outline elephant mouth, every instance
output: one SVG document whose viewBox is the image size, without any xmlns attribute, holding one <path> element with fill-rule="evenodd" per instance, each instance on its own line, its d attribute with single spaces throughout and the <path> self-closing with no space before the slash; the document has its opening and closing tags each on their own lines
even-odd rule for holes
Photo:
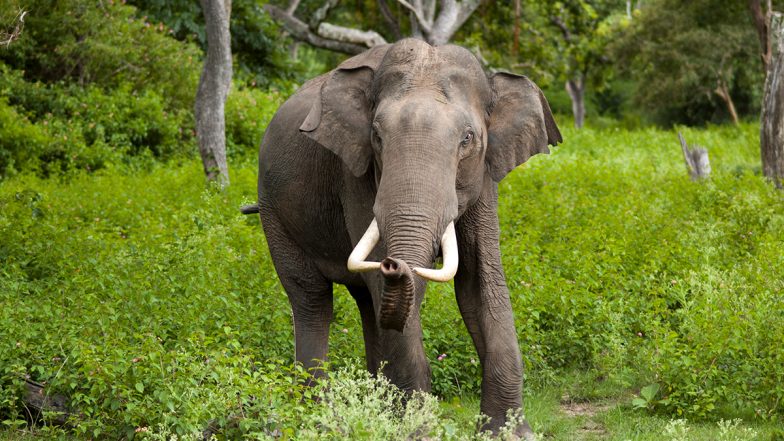
<svg viewBox="0 0 784 441">
<path fill-rule="evenodd" d="M 441 238 L 441 246 L 443 261 L 442 268 L 436 269 L 416 267 L 412 268 L 413 273 L 427 280 L 439 282 L 447 282 L 453 279 L 457 271 L 459 260 L 454 222 L 449 222 Z M 367 257 L 380 240 L 380 234 L 377 222 L 374 218 L 368 228 L 350 255 L 346 265 L 350 272 L 367 272 L 382 269 L 382 262 L 366 261 Z"/>
<path fill-rule="evenodd" d="M 450 222 L 441 238 L 441 247 L 443 259 L 443 266 L 439 269 L 417 267 L 411 268 L 404 260 L 391 257 L 387 257 L 380 262 L 366 261 L 367 257 L 380 240 L 380 234 L 376 219 L 374 219 L 348 259 L 347 266 L 351 272 L 366 272 L 378 270 L 384 278 L 384 286 L 379 313 L 379 325 L 385 329 L 395 329 L 402 332 L 408 319 L 411 314 L 417 288 L 413 274 L 417 274 L 422 279 L 440 282 L 446 282 L 454 278 L 457 271 L 458 261 L 457 240 L 454 226 L 454 222 Z M 419 287 L 424 287 L 420 282 Z"/>
</svg>

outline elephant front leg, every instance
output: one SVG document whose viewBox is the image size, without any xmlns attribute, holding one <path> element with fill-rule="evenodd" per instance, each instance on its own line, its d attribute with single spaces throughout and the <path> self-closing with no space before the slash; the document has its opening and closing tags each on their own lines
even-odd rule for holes
<svg viewBox="0 0 784 441">
<path fill-rule="evenodd" d="M 381 362 L 381 356 L 379 348 L 379 342 L 378 329 L 373 301 L 370 291 L 365 287 L 347 285 L 347 288 L 357 304 L 361 317 L 365 347 L 367 369 L 373 375 L 377 375 Z"/>
<path fill-rule="evenodd" d="M 507 411 L 522 408 L 523 367 L 514 322 L 514 317 L 500 257 L 499 244 L 499 229 L 496 209 L 497 203 L 496 184 L 486 183 L 484 191 L 478 202 L 467 210 L 456 225 L 459 246 L 460 264 L 455 281 L 456 296 L 462 316 L 476 348 L 482 365 L 482 383 L 481 412 L 491 418 L 482 429 L 497 433 L 506 423 Z M 532 438 L 533 432 L 526 421 L 522 420 L 515 429 L 516 434 L 526 439 Z"/>
</svg>

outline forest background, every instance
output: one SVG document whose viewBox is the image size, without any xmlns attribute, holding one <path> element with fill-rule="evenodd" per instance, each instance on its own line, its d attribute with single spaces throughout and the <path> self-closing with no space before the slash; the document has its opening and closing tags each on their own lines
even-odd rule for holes
<svg viewBox="0 0 784 441">
<path fill-rule="evenodd" d="M 419 412 L 396 413 L 384 403 L 388 387 L 357 372 L 363 352 L 358 313 L 339 289 L 330 352 L 335 371 L 332 389 L 307 390 L 298 385 L 288 304 L 272 268 L 257 218 L 239 216 L 237 207 L 254 200 L 257 148 L 274 110 L 303 82 L 336 66 L 347 54 L 301 42 L 275 10 L 301 21 L 312 35 L 322 23 L 369 31 L 387 41 L 424 31 L 404 2 L 376 0 L 276 2 L 233 0 L 230 19 L 233 80 L 226 104 L 226 144 L 231 186 L 206 185 L 198 154 L 194 104 L 208 40 L 200 4 L 186 0 L 87 1 L 1 0 L 0 5 L 0 293 L 0 420 L 6 428 L 0 439 L 42 435 L 105 438 L 201 436 L 207 431 L 219 437 L 356 437 L 397 439 L 413 432 L 454 439 L 473 437 L 480 371 L 448 285 L 430 288 L 424 307 L 425 344 L 433 367 L 434 391 L 441 403 L 423 398 Z M 765 77 L 759 34 L 748 2 L 720 0 L 562 1 L 551 2 L 483 0 L 449 39 L 472 50 L 487 68 L 525 74 L 543 88 L 566 139 L 549 157 L 534 159 L 501 183 L 502 248 L 526 370 L 528 413 L 535 430 L 549 439 L 781 439 L 784 416 L 784 212 L 781 192 L 761 175 L 759 121 Z M 676 133 L 707 148 L 713 168 L 711 178 L 692 182 L 684 166 Z M 34 408 L 28 399 L 32 383 L 68 405 Z M 364 400 L 364 406 L 339 407 L 348 395 Z M 321 401 L 299 400 L 309 394 L 322 394 Z"/>
</svg>

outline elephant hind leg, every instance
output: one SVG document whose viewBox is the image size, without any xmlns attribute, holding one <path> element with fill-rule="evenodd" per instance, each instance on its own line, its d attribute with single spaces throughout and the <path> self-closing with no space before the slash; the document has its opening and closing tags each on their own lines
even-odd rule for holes
<svg viewBox="0 0 784 441">
<path fill-rule="evenodd" d="M 276 271 L 286 292 L 292 308 L 294 327 L 296 361 L 303 364 L 317 378 L 324 375 L 321 365 L 327 358 L 329 328 L 333 314 L 333 296 L 332 283 L 323 276 L 313 261 L 306 254 L 288 235 L 275 216 L 262 210 L 262 224 Z"/>
<path fill-rule="evenodd" d="M 378 329 L 373 301 L 370 291 L 365 286 L 347 286 L 347 288 L 357 304 L 361 316 L 365 348 L 367 368 L 370 373 L 374 375 L 377 373 L 380 366 L 381 357 L 378 338 Z"/>
</svg>

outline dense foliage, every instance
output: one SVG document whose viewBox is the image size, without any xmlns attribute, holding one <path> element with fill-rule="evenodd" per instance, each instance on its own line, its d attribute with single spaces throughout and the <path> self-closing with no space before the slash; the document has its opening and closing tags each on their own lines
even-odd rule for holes
<svg viewBox="0 0 784 441">
<path fill-rule="evenodd" d="M 759 109 L 764 75 L 757 38 L 746 3 L 717 0 L 703 0 L 686 2 L 667 0 L 654 0 L 638 13 L 614 48 L 623 71 L 637 81 L 635 99 L 655 121 L 666 123 L 677 122 L 696 125 L 707 121 L 725 121 L 729 118 L 728 105 L 720 96 L 721 88 L 726 88 L 731 101 L 741 115 L 754 115 Z"/>
<path fill-rule="evenodd" d="M 181 433 L 196 431 L 213 418 L 225 425 L 238 418 L 240 432 L 297 430 L 306 413 L 298 397 L 305 392 L 289 383 L 300 374 L 285 368 L 293 357 L 290 310 L 271 264 L 257 217 L 240 217 L 236 207 L 253 199 L 256 170 L 251 162 L 234 163 L 233 186 L 225 192 L 203 188 L 200 166 L 191 161 L 128 174 L 119 169 L 73 174 L 67 179 L 43 179 L 27 174 L 6 181 L 0 188 L 0 411 L 9 422 L 21 416 L 20 385 L 28 377 L 72 398 L 77 432 L 104 433 L 111 437 L 159 424 Z M 777 420 L 782 418 L 784 342 L 782 291 L 784 220 L 781 195 L 755 174 L 757 127 L 751 124 L 738 129 L 685 130 L 688 139 L 710 146 L 715 176 L 710 182 L 694 183 L 687 178 L 673 132 L 606 130 L 565 131 L 566 142 L 550 156 L 538 157 L 501 183 L 502 250 L 530 387 L 556 382 L 563 370 L 580 369 L 619 387 L 659 386 L 645 408 L 693 418 L 727 414 Z M 473 395 L 479 391 L 480 367 L 456 307 L 451 286 L 431 284 L 423 308 L 426 350 L 432 364 L 434 391 L 442 397 Z M 359 316 L 349 294 L 338 290 L 330 353 L 334 365 L 360 364 L 363 353 Z"/>
<path fill-rule="evenodd" d="M 232 39 L 231 45 L 237 67 L 237 76 L 263 86 L 274 84 L 284 84 L 294 78 L 300 78 L 302 67 L 288 59 L 287 46 L 280 44 L 280 31 L 277 25 L 261 8 L 261 2 L 253 0 L 232 0 L 230 30 Z M 162 23 L 174 37 L 180 40 L 197 42 L 202 49 L 206 49 L 207 42 L 203 14 L 198 2 L 189 0 L 133 0 L 129 2 L 138 8 L 137 16 L 155 23 Z"/>
<path fill-rule="evenodd" d="M 45 1 L 28 2 L 25 31 L 9 48 L 0 50 L 0 179 L 23 170 L 36 170 L 43 176 L 74 169 L 95 170 L 114 164 L 189 157 L 196 150 L 192 107 L 201 66 L 201 53 L 195 45 L 174 40 L 163 23 L 151 23 L 144 17 L 138 18 L 135 8 L 115 2 L 101 2 L 100 8 L 81 0 L 68 0 L 51 5 Z M 278 92 L 265 92 L 241 81 L 237 81 L 227 103 L 227 138 L 229 155 L 255 152 L 269 117 L 282 100 Z"/>
<path fill-rule="evenodd" d="M 7 0 L 0 21 L 16 18 L 20 7 L 28 12 L 20 38 L 0 51 L 0 423 L 25 427 L 24 380 L 43 382 L 50 393 L 68 396 L 73 413 L 69 427 L 80 437 L 167 439 L 171 433 L 196 436 L 208 425 L 225 437 L 312 437 L 314 426 L 332 438 L 392 439 L 403 434 L 460 440 L 472 436 L 425 395 L 405 410 L 395 389 L 356 370 L 364 353 L 358 313 L 346 290 L 338 287 L 330 351 L 334 382 L 310 390 L 302 385 L 307 374 L 294 365 L 290 309 L 271 263 L 257 217 L 240 217 L 236 208 L 255 199 L 256 148 L 275 109 L 307 74 L 333 67 L 343 56 L 300 47 L 296 61 L 290 58 L 291 42 L 253 1 L 233 1 L 232 27 L 237 77 L 226 105 L 227 140 L 233 185 L 227 189 L 205 188 L 201 166 L 196 162 L 192 109 L 204 46 L 200 7 L 194 2 L 64 0 Z M 588 80 L 589 130 L 571 131 L 566 117 L 558 116 L 566 142 L 549 157 L 536 157 L 501 183 L 502 249 L 530 391 L 559 386 L 563 377 L 578 372 L 593 388 L 576 395 L 597 396 L 604 390 L 624 391 L 628 412 L 698 419 L 737 417 L 780 425 L 784 418 L 784 283 L 784 215 L 782 195 L 758 176 L 758 124 L 683 130 L 688 140 L 708 147 L 715 174 L 709 181 L 691 183 L 684 169 L 674 131 L 618 129 L 644 121 L 701 123 L 725 120 L 714 87 L 724 80 L 742 118 L 756 119 L 761 82 L 753 29 L 742 4 L 650 0 L 627 16 L 621 2 L 575 0 L 544 3 L 521 0 L 517 12 L 511 2 L 486 1 L 455 37 L 493 67 L 529 74 L 544 87 L 555 110 L 570 112 L 562 82 L 581 72 Z M 426 352 L 432 363 L 434 392 L 441 398 L 459 397 L 469 402 L 479 393 L 480 367 L 448 284 L 431 284 L 422 311 Z M 395 26 L 381 16 L 376 1 L 343 2 L 328 14 L 332 22 L 379 30 L 389 41 L 410 31 L 404 7 L 390 1 Z M 323 2 L 303 0 L 297 13 L 305 20 Z M 686 430 L 676 421 L 666 427 L 673 440 Z M 554 16 L 575 32 L 568 42 Z"/>
</svg>

